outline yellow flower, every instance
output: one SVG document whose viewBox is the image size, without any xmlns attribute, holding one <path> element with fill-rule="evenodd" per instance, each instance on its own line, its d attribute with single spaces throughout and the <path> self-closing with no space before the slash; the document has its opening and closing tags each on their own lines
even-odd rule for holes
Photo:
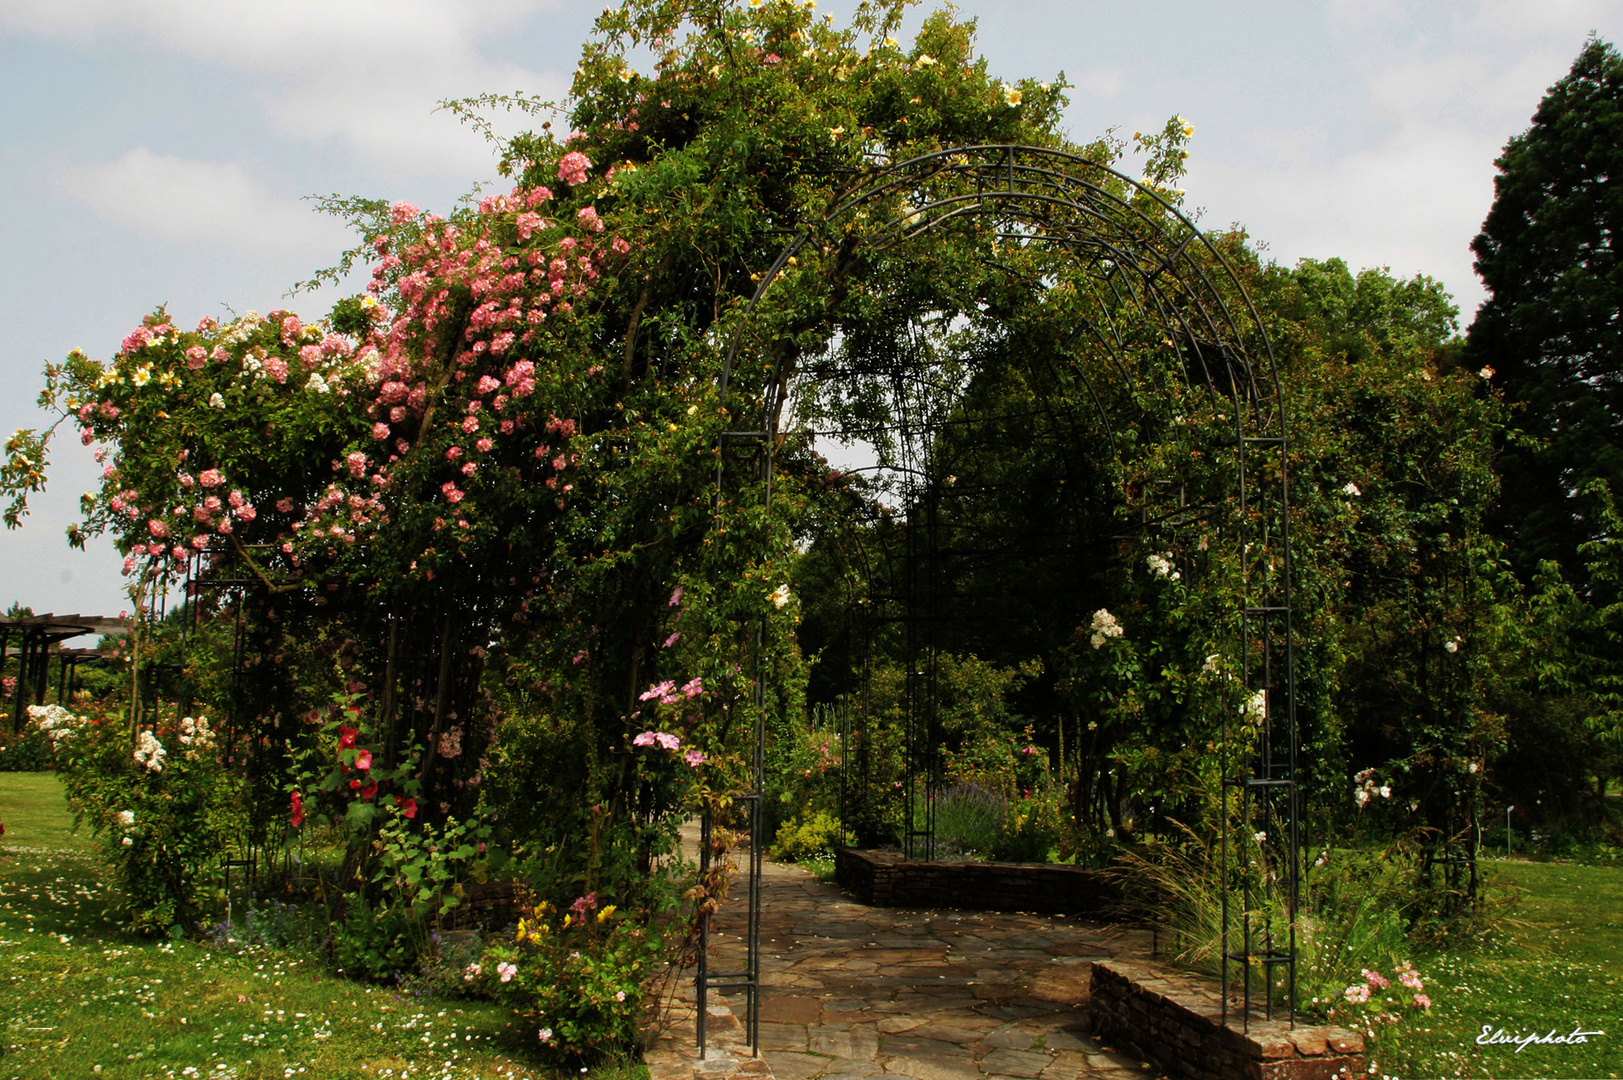
<svg viewBox="0 0 1623 1080">
<path fill-rule="evenodd" d="M 598 923 L 601 923 L 608 919 L 616 909 L 616 905 L 611 904 L 600 910 L 596 918 Z"/>
<path fill-rule="evenodd" d="M 926 67 L 935 65 L 938 62 L 927 54 L 921 54 L 915 62 L 918 67 Z"/>
<path fill-rule="evenodd" d="M 1011 106 L 1018 106 L 1022 100 L 1022 92 L 1018 87 L 1008 86 L 1004 86 L 1004 96 L 1007 103 Z"/>
<path fill-rule="evenodd" d="M 884 44 L 889 47 L 895 48 L 898 44 L 897 40 L 894 37 L 888 36 L 884 40 Z"/>
<path fill-rule="evenodd" d="M 135 371 L 132 377 L 133 384 L 138 387 L 146 385 L 150 381 L 151 375 L 151 370 L 149 366 L 144 365 Z"/>
</svg>

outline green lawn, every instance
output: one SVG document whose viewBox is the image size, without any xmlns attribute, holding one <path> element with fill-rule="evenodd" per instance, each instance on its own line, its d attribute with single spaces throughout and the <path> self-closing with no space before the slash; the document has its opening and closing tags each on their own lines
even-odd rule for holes
<svg viewBox="0 0 1623 1080">
<path fill-rule="evenodd" d="M 69 833 L 71 819 L 54 776 L 38 774 L 0 773 L 0 918 L 0 1080 L 47 1078 L 332 1078 L 524 1078 L 550 1075 L 528 1060 L 511 1016 L 490 1002 L 413 996 L 334 978 L 318 958 L 289 951 L 143 939 L 125 933 L 103 915 L 109 888 L 87 838 Z M 647 1073 L 640 1067 L 602 1071 L 615 1080 L 636 1080 Z"/>
<path fill-rule="evenodd" d="M 545 1077 L 525 1056 L 509 1017 L 489 1002 L 418 997 L 334 978 L 318 958 L 289 951 L 137 939 L 103 916 L 108 887 L 87 837 L 73 835 L 59 785 L 50 775 L 0 773 L 0 972 L 0 1079 L 123 1077 L 344 1078 Z M 1484 867 L 1491 890 L 1515 897 L 1499 927 L 1478 947 L 1438 956 L 1416 956 L 1435 1008 L 1375 1055 L 1382 1075 L 1412 1077 L 1623 1077 L 1623 868 L 1492 859 Z M 1510 1035 L 1603 1031 L 1578 1045 L 1476 1045 L 1484 1024 Z M 612 1080 L 640 1080 L 643 1069 L 615 1069 Z"/>
<path fill-rule="evenodd" d="M 1613 1078 L 1623 1074 L 1623 868 L 1495 859 L 1485 861 L 1484 869 L 1490 892 L 1508 900 L 1504 917 L 1481 945 L 1440 955 L 1415 957 L 1435 1006 L 1423 1021 L 1412 1021 L 1375 1055 L 1382 1074 L 1408 1077 Z M 1569 1036 L 1576 1030 L 1592 1032 L 1585 1042 L 1562 1045 L 1477 1044 L 1486 1031 L 1518 1039 L 1531 1034 Z"/>
</svg>

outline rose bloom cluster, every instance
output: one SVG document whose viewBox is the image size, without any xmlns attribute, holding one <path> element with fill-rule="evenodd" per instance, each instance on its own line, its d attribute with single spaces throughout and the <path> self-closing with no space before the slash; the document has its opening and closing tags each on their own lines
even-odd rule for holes
<svg viewBox="0 0 1623 1080">
<path fill-rule="evenodd" d="M 127 335 L 118 354 L 69 400 L 87 445 L 99 439 L 119 441 L 125 458 L 109 462 L 105 448 L 96 452 L 103 469 L 103 491 L 97 509 L 126 543 L 125 573 L 133 572 L 139 562 L 183 563 L 199 552 L 230 543 L 228 539 L 264 515 L 276 518 L 286 529 L 296 508 L 283 496 L 279 505 L 249 477 L 233 477 L 219 461 L 209 459 L 206 438 L 178 447 L 146 433 L 166 431 L 165 422 L 187 417 L 191 429 L 246 427 L 244 417 L 264 421 L 306 408 L 325 413 L 375 380 L 379 356 L 375 342 L 359 342 L 322 324 L 306 324 L 293 314 L 276 310 L 263 318 L 255 311 L 224 324 L 205 317 L 192 332 L 179 330 L 160 310 Z M 69 363 L 91 365 L 82 353 L 74 353 Z M 240 438 L 253 438 L 258 432 L 242 431 Z"/>
<path fill-rule="evenodd" d="M 70 357 L 78 392 L 68 399 L 88 445 L 98 439 L 121 447 L 118 461 L 97 450 L 104 469 L 100 498 L 87 496 L 87 508 L 121 537 L 127 574 L 144 564 L 175 570 L 201 552 L 260 543 L 294 569 L 313 557 L 333 559 L 390 523 L 390 493 L 399 470 L 411 465 L 400 499 L 441 503 L 434 528 L 469 529 L 472 510 L 462 504 L 477 488 L 482 467 L 519 462 L 561 509 L 574 487 L 576 419 L 555 415 L 560 368 L 574 368 L 575 355 L 559 355 L 573 311 L 612 261 L 631 252 L 591 205 L 550 213 L 557 201 L 546 186 L 491 197 L 453 222 L 395 203 L 387 228 L 375 241 L 374 281 L 360 305 L 370 322 L 358 338 L 280 311 L 181 330 L 160 310 L 131 332 L 105 368 L 77 353 Z M 307 444 L 329 448 L 320 461 L 294 470 L 257 440 L 290 430 L 306 432 Z M 590 181 L 591 161 L 574 151 L 559 164 L 560 183 L 573 187 Z M 377 298 L 385 294 L 399 306 L 393 313 Z"/>
<path fill-rule="evenodd" d="M 437 417 L 453 434 L 439 454 L 437 492 L 453 528 L 468 528 L 462 505 L 481 472 L 514 444 L 543 472 L 542 483 L 562 502 L 575 487 L 565 474 L 580 458 L 566 448 L 579 428 L 575 419 L 560 418 L 532 400 L 556 372 L 548 361 L 548 347 L 568 337 L 555 321 L 568 319 L 602 274 L 607 262 L 628 255 L 632 246 L 622 237 L 606 238 L 607 224 L 591 204 L 557 218 L 548 214 L 555 198 L 549 187 L 537 186 L 483 199 L 474 218 L 453 223 L 397 202 L 391 218 L 401 231 L 378 238 L 372 291 L 380 293 L 391 280 L 402 305 L 384 343 L 378 389 L 369 411 L 372 446 L 350 458 L 350 469 L 387 488 L 396 465 L 421 437 L 430 407 L 455 409 L 453 415 Z M 572 186 L 588 182 L 589 160 L 573 151 L 560 162 L 559 180 Z M 432 380 L 442 377 L 435 357 L 451 356 L 450 382 L 441 405 L 433 402 Z M 474 305 L 465 322 L 452 319 L 454 309 L 465 302 Z M 603 368 L 594 364 L 587 374 L 601 375 Z"/>
</svg>

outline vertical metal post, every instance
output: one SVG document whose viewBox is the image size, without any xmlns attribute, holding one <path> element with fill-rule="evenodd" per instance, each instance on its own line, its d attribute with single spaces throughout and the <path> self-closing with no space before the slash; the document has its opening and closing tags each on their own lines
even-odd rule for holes
<svg viewBox="0 0 1623 1080">
<path fill-rule="evenodd" d="M 707 1054 L 707 1013 L 710 989 L 742 990 L 746 1012 L 744 1032 L 753 1055 L 759 1056 L 760 968 L 759 939 L 762 909 L 761 881 L 764 846 L 763 827 L 766 684 L 765 621 L 757 618 L 753 629 L 754 669 L 752 697 L 754 725 L 751 735 L 751 788 L 736 797 L 748 805 L 748 858 L 746 869 L 745 967 L 740 971 L 710 972 L 708 953 L 710 912 L 702 912 L 699 921 L 699 950 L 696 979 L 696 1036 L 701 1059 Z M 717 476 L 718 507 L 722 495 L 729 443 L 752 445 L 766 506 L 771 507 L 772 443 L 770 431 L 723 433 Z M 712 819 L 709 805 L 702 809 L 700 871 L 702 880 L 710 869 Z"/>
</svg>

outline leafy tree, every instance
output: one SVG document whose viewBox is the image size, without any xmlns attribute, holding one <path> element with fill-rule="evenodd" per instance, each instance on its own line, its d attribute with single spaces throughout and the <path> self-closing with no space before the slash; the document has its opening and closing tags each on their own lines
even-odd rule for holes
<svg viewBox="0 0 1623 1080">
<path fill-rule="evenodd" d="M 1596 533 L 1579 494 L 1592 479 L 1605 479 L 1615 491 L 1623 477 L 1623 268 L 1617 245 L 1623 222 L 1623 198 L 1616 181 L 1623 169 L 1623 58 L 1611 44 L 1591 37 L 1568 73 L 1543 98 L 1528 130 L 1510 140 L 1498 161 L 1495 202 L 1472 246 L 1478 272 L 1490 294 L 1469 331 L 1467 353 L 1471 366 L 1490 370 L 1518 409 L 1502 455 L 1503 496 L 1492 527 L 1509 542 L 1518 570 L 1528 581 L 1537 562 L 1549 558 L 1577 571 L 1579 545 Z"/>
</svg>

